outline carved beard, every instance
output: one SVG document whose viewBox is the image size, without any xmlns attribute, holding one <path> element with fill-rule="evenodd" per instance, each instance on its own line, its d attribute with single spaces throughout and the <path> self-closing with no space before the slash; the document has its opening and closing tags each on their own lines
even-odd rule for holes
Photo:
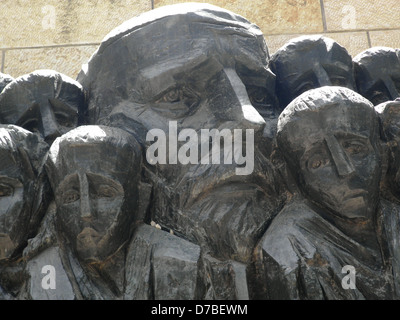
<svg viewBox="0 0 400 320">
<path fill-rule="evenodd" d="M 89 227 L 87 227 L 82 230 L 82 232 L 78 234 L 77 239 L 77 252 L 79 257 L 84 261 L 97 261 L 99 254 L 99 244 L 103 237 L 96 231 Z"/>
</svg>

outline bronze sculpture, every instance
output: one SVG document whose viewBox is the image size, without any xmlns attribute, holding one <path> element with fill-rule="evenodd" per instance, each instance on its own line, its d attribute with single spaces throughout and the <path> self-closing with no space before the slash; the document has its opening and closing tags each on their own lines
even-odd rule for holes
<svg viewBox="0 0 400 320">
<path fill-rule="evenodd" d="M 271 69 L 277 76 L 277 94 L 280 100 L 282 109 L 288 105 L 291 101 L 302 93 L 308 90 L 324 86 L 341 86 L 356 90 L 353 71 L 353 65 L 351 56 L 345 48 L 332 39 L 324 36 L 301 36 L 287 42 L 284 46 L 277 50 L 271 58 L 270 65 Z"/>
<path fill-rule="evenodd" d="M 371 103 L 353 91 L 346 88 L 334 87 L 323 87 L 308 91 L 290 103 L 280 116 L 278 126 L 278 145 L 284 152 L 286 160 L 300 191 L 286 207 L 276 217 L 258 247 L 263 281 L 265 285 L 264 297 L 275 299 L 393 299 L 397 297 L 397 264 L 389 258 L 396 251 L 397 233 L 391 230 L 393 222 L 398 220 L 398 206 L 394 210 L 392 204 L 380 199 L 379 191 L 381 156 L 379 146 L 379 128 L 378 117 Z M 362 283 L 350 290 L 342 285 L 342 269 L 347 266 L 353 266 L 357 272 L 357 280 Z"/>
<path fill-rule="evenodd" d="M 319 36 L 305 36 L 292 40 L 270 57 L 263 35 L 258 27 L 235 13 L 208 4 L 179 4 L 156 9 L 129 20 L 106 36 L 75 82 L 54 71 L 40 71 L 8 81 L 0 96 L 0 121 L 15 124 L 0 126 L 1 165 L 0 186 L 0 228 L 0 299 L 384 299 L 399 299 L 398 235 L 399 203 L 398 100 L 374 106 L 381 101 L 364 93 L 379 91 L 376 83 L 385 84 L 379 96 L 396 87 L 396 77 L 374 62 L 370 65 L 361 58 L 352 59 L 347 50 L 331 39 Z M 20 172 L 30 158 L 38 167 L 33 176 L 40 176 L 33 189 L 39 197 L 32 222 L 19 212 L 34 200 L 20 197 L 25 185 L 8 177 Z M 372 51 L 365 55 L 375 61 L 377 51 Z M 390 71 L 396 72 L 397 58 L 392 61 Z M 385 96 L 384 101 L 395 99 L 396 93 Z M 42 165 L 49 145 L 45 171 Z M 10 233 L 10 224 L 19 227 Z"/>
<path fill-rule="evenodd" d="M 355 64 L 355 76 L 357 84 L 358 92 L 371 101 L 375 105 L 388 101 L 395 100 L 400 94 L 400 53 L 398 49 L 386 47 L 373 47 L 362 52 L 356 56 L 353 60 Z"/>
<path fill-rule="evenodd" d="M 63 74 L 52 70 L 38 70 L 31 73 L 19 77 L 10 82 L 0 95 L 0 123 L 9 124 L 15 124 L 33 132 L 39 132 L 49 145 L 59 136 L 76 127 L 76 126 L 85 124 L 85 94 L 82 87 L 78 82 Z"/>
</svg>

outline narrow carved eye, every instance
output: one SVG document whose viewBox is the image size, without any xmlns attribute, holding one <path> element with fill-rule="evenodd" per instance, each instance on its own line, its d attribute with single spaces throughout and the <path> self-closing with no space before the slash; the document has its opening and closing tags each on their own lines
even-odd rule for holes
<svg viewBox="0 0 400 320">
<path fill-rule="evenodd" d="M 156 98 L 152 106 L 156 110 L 159 112 L 163 112 L 169 117 L 177 117 L 186 116 L 194 112 L 197 108 L 201 100 L 200 95 L 194 90 L 188 86 L 180 86 L 169 90 L 160 95 L 161 97 Z"/>
<path fill-rule="evenodd" d="M 79 200 L 80 196 L 78 191 L 74 190 L 70 190 L 66 192 L 62 195 L 62 202 L 65 204 L 71 203 L 76 201 Z"/>
<path fill-rule="evenodd" d="M 315 170 L 321 168 L 322 168 L 328 165 L 330 161 L 329 158 L 321 154 L 317 154 L 313 156 L 307 161 L 307 168 L 310 170 Z"/>
<path fill-rule="evenodd" d="M 315 169 L 319 168 L 322 164 L 322 161 L 320 160 L 316 160 L 312 162 L 311 165 L 312 168 Z"/>
<path fill-rule="evenodd" d="M 345 142 L 344 142 L 343 146 L 348 154 L 353 155 L 357 155 L 365 153 L 368 151 L 368 147 L 363 143 L 358 141 L 347 141 Z"/>
<path fill-rule="evenodd" d="M 313 82 L 305 82 L 307 83 L 303 83 L 298 86 L 295 91 L 296 92 L 296 96 L 298 96 L 305 92 L 315 88 L 315 86 Z"/>
<path fill-rule="evenodd" d="M 107 185 L 100 185 L 97 190 L 97 197 L 107 198 L 111 198 L 116 197 L 119 193 L 114 187 Z"/>
<path fill-rule="evenodd" d="M 31 119 L 23 123 L 19 124 L 18 125 L 27 130 L 34 133 L 37 132 L 39 132 L 39 124 L 37 120 L 35 119 Z"/>
<path fill-rule="evenodd" d="M 332 86 L 344 86 L 346 84 L 347 80 L 345 77 L 337 76 L 332 76 L 330 79 Z"/>
<path fill-rule="evenodd" d="M 0 197 L 5 197 L 12 196 L 14 192 L 14 189 L 10 186 L 2 184 L 0 184 Z"/>
<path fill-rule="evenodd" d="M 177 88 L 173 88 L 175 89 L 172 89 L 162 96 L 157 102 L 167 102 L 172 103 L 181 101 L 183 96 L 182 90 Z"/>
<path fill-rule="evenodd" d="M 55 116 L 59 125 L 66 127 L 73 127 L 76 121 L 76 119 L 77 115 L 69 115 L 59 112 L 54 112 Z"/>
<path fill-rule="evenodd" d="M 270 104 L 271 102 L 268 94 L 265 88 L 259 87 L 253 87 L 255 86 L 247 88 L 249 99 L 250 97 L 250 101 L 253 105 L 256 104 Z"/>
</svg>

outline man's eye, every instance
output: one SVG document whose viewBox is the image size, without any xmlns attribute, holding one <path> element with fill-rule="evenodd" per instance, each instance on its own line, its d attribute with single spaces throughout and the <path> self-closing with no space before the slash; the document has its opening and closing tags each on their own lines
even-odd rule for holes
<svg viewBox="0 0 400 320">
<path fill-rule="evenodd" d="M 170 106 L 167 104 L 174 104 L 187 107 L 189 110 L 193 111 L 198 105 L 200 101 L 200 95 L 190 88 L 185 86 L 179 88 L 175 88 L 170 90 L 161 96 L 161 98 L 157 99 L 155 102 L 156 105 L 169 108 Z"/>
<path fill-rule="evenodd" d="M 352 141 L 354 142 L 346 142 L 344 143 L 344 147 L 347 153 L 353 155 L 361 154 L 366 152 L 368 151 L 368 147 L 364 144 L 360 142 L 356 141 Z"/>
<path fill-rule="evenodd" d="M 249 98 L 250 98 L 250 102 L 253 104 L 270 104 L 271 102 L 268 94 L 264 88 L 258 87 L 251 87 L 247 89 Z"/>
<path fill-rule="evenodd" d="M 315 87 L 314 83 L 310 82 L 306 82 L 298 86 L 296 90 L 295 91 L 297 96 L 298 96 L 307 91 L 315 88 Z"/>
<path fill-rule="evenodd" d="M 333 76 L 335 77 L 331 77 L 330 79 L 332 86 L 344 86 L 346 84 L 347 80 L 346 78 L 338 76 Z"/>
<path fill-rule="evenodd" d="M 5 197 L 12 196 L 14 194 L 14 190 L 11 186 L 0 184 L 0 197 Z"/>
<path fill-rule="evenodd" d="M 71 203 L 76 201 L 80 199 L 80 197 L 79 192 L 78 192 L 74 190 L 70 190 L 70 191 L 65 192 L 62 197 L 62 202 L 65 204 Z"/>
<path fill-rule="evenodd" d="M 34 119 L 31 119 L 22 123 L 18 123 L 18 125 L 27 130 L 34 133 L 37 132 L 39 132 L 39 124 L 38 120 Z"/>
<path fill-rule="evenodd" d="M 101 185 L 97 187 L 96 194 L 92 196 L 94 196 L 98 198 L 113 198 L 119 195 L 119 192 L 114 187 L 107 185 Z"/>
<path fill-rule="evenodd" d="M 75 125 L 77 116 L 69 115 L 63 113 L 57 112 L 55 112 L 55 116 L 59 125 L 66 127 L 72 127 Z"/>
<path fill-rule="evenodd" d="M 325 167 L 326 166 L 329 164 L 329 159 L 322 156 L 315 156 L 313 157 L 307 161 L 307 166 L 309 170 L 314 170 Z"/>
<path fill-rule="evenodd" d="M 156 101 L 157 103 L 164 102 L 172 103 L 181 101 L 183 97 L 183 93 L 181 89 L 176 88 L 169 91 Z"/>
</svg>

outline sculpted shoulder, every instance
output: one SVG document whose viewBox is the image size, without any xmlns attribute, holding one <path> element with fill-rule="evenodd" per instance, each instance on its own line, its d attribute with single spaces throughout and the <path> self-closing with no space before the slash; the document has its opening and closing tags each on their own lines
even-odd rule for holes
<svg viewBox="0 0 400 320">
<path fill-rule="evenodd" d="M 263 237 L 259 245 L 261 247 L 263 254 L 269 255 L 273 259 L 280 265 L 288 269 L 288 273 L 297 267 L 300 256 L 311 258 L 315 255 L 316 249 L 308 236 L 314 231 L 309 228 L 322 219 L 311 209 L 307 206 L 304 200 L 297 199 L 286 205 L 283 210 L 279 213 L 270 226 Z"/>
</svg>

